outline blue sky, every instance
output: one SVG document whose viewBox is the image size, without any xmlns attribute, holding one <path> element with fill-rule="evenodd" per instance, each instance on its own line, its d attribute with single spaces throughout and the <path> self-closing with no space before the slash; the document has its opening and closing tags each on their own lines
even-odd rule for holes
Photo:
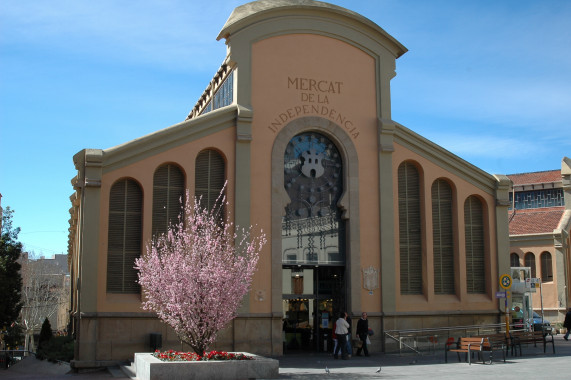
<svg viewBox="0 0 571 380">
<path fill-rule="evenodd" d="M 15 210 L 14 225 L 22 228 L 19 238 L 27 250 L 45 256 L 67 252 L 70 182 L 75 173 L 72 156 L 83 148 L 109 148 L 183 121 L 225 57 L 226 46 L 215 38 L 233 9 L 245 1 L 185 1 L 0 0 L 0 190 L 3 207 L 9 206 Z M 397 61 L 397 75 L 392 81 L 392 101 L 393 119 L 493 175 L 559 169 L 562 157 L 571 155 L 571 2 L 563 0 L 519 1 L 455 0 L 337 0 L 331 2 L 362 14 L 375 22 L 410 50 Z"/>
</svg>

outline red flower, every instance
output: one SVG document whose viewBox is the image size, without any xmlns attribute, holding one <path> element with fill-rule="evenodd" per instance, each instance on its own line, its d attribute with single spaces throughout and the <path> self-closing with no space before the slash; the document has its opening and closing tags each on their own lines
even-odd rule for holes
<svg viewBox="0 0 571 380">
<path fill-rule="evenodd" d="M 171 350 L 163 352 L 156 350 L 153 354 L 153 356 L 163 361 L 206 361 L 213 360 L 217 361 L 230 360 L 253 360 L 253 357 L 242 354 L 229 353 L 224 351 L 212 351 L 208 353 L 205 352 L 203 356 L 197 355 L 196 353 L 188 352 L 180 352 Z"/>
</svg>

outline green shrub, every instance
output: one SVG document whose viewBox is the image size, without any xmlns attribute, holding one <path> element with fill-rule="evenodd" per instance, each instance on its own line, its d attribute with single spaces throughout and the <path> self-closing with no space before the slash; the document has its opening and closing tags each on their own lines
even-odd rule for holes
<svg viewBox="0 0 571 380">
<path fill-rule="evenodd" d="M 47 317 L 45 319 L 42 325 L 39 338 L 38 348 L 38 352 L 42 351 L 43 346 L 47 344 L 53 337 L 53 331 L 52 333 L 51 325 Z"/>
<path fill-rule="evenodd" d="M 46 359 L 52 362 L 62 361 L 65 362 L 69 362 L 73 359 L 74 355 L 74 342 L 71 336 L 56 336 L 51 339 L 47 342 L 43 344 L 41 349 L 38 349 L 36 356 L 37 358 L 42 360 Z"/>
</svg>

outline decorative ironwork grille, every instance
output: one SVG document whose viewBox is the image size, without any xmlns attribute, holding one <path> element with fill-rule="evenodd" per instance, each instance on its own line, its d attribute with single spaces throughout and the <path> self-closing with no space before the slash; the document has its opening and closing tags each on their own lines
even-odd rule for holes
<svg viewBox="0 0 571 380">
<path fill-rule="evenodd" d="M 286 207 L 286 213 L 282 221 L 282 260 L 284 264 L 345 265 L 345 225 L 341 218 L 341 213 L 337 205 L 343 192 L 343 168 L 341 156 L 335 144 L 324 135 L 314 132 L 306 132 L 293 137 L 288 144 L 284 156 L 284 186 L 292 202 Z"/>
</svg>

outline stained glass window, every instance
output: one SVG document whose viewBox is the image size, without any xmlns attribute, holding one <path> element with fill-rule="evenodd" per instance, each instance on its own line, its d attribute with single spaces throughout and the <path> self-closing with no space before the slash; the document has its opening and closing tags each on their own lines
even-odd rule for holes
<svg viewBox="0 0 571 380">
<path fill-rule="evenodd" d="M 282 260 L 284 264 L 312 264 L 345 265 L 345 227 L 341 217 L 341 213 L 337 205 L 343 191 L 343 167 L 340 154 L 334 143 L 324 135 L 314 132 L 306 132 L 293 137 L 288 144 L 284 156 L 284 185 L 291 201 L 286 208 L 286 213 L 282 221 Z"/>
</svg>

